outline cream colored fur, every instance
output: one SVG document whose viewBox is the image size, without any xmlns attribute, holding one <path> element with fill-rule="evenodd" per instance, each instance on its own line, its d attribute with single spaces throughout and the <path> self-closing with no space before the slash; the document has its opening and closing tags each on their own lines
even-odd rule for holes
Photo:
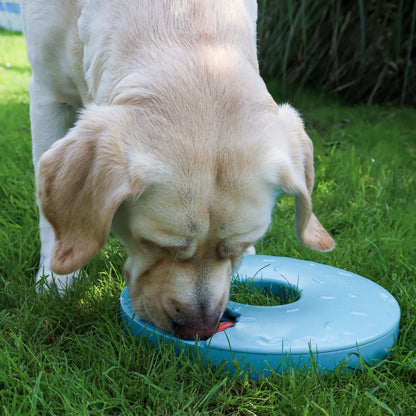
<svg viewBox="0 0 416 416">
<path fill-rule="evenodd" d="M 314 180 L 312 144 L 296 111 L 288 105 L 279 106 L 274 103 L 259 75 L 255 41 L 257 4 L 252 0 L 118 0 L 25 0 L 23 4 L 25 33 L 33 75 L 30 85 L 33 155 L 37 180 L 42 250 L 38 279 L 45 275 L 62 290 L 79 268 L 83 267 L 104 245 L 111 229 L 122 240 L 128 255 L 124 272 L 135 310 L 139 317 L 186 338 L 210 336 L 227 303 L 230 273 L 238 266 L 242 254 L 267 231 L 275 198 L 282 192 L 293 194 L 296 202 L 296 233 L 302 242 L 313 249 L 324 251 L 333 249 L 334 243 L 312 212 L 311 194 Z"/>
</svg>

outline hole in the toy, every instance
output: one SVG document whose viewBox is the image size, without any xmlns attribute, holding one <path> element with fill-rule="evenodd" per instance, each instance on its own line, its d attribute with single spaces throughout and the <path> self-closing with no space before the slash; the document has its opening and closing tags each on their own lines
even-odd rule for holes
<svg viewBox="0 0 416 416">
<path fill-rule="evenodd" d="M 288 304 L 298 301 L 301 295 L 301 291 L 300 289 L 286 282 L 271 282 L 266 279 L 256 280 L 248 278 L 244 279 L 240 279 L 238 276 L 232 278 L 231 283 L 230 296 L 230 300 L 239 303 L 258 306 L 275 306 Z"/>
<path fill-rule="evenodd" d="M 241 279 L 237 276 L 231 279 L 230 296 L 230 300 L 239 303 L 257 306 L 276 306 L 288 304 L 295 302 L 301 297 L 301 290 L 295 286 L 283 281 L 279 282 L 273 281 L 269 281 L 265 279 L 257 280 L 250 278 Z M 224 313 L 219 323 L 216 333 L 223 331 L 234 326 L 240 315 L 227 308 Z"/>
</svg>

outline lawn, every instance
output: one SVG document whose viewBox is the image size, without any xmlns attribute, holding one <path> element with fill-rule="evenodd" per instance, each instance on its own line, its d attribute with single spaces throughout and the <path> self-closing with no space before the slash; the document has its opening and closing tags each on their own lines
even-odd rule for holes
<svg viewBox="0 0 416 416">
<path fill-rule="evenodd" d="M 119 327 L 118 299 L 124 284 L 121 272 L 126 254 L 114 237 L 87 266 L 88 277 L 81 278 L 75 290 L 62 299 L 51 294 L 36 295 L 34 282 L 39 249 L 34 183 L 32 170 L 28 95 L 27 90 L 30 72 L 22 36 L 0 31 L 0 415 L 203 415 L 411 415 L 416 414 L 416 214 L 416 109 L 383 106 L 347 106 L 327 96 L 308 91 L 295 95 L 281 96 L 278 83 L 270 82 L 269 87 L 277 101 L 289 101 L 300 110 L 315 146 L 316 183 L 313 197 L 316 214 L 338 242 L 336 250 L 326 254 L 312 252 L 298 243 L 293 232 L 293 198 L 284 195 L 277 203 L 271 228 L 257 245 L 258 253 L 307 259 L 346 269 L 370 278 L 390 291 L 399 302 L 402 312 L 399 340 L 386 360 L 362 371 L 350 372 L 341 366 L 328 375 L 295 371 L 253 381 L 243 374 L 230 375 L 221 368 L 206 368 L 202 363 L 190 361 L 186 354 L 175 356 L 172 346 L 157 349 L 123 334 Z"/>
</svg>

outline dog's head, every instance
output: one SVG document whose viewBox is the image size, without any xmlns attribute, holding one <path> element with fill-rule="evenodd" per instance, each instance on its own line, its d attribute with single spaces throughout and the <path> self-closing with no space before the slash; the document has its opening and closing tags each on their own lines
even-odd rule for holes
<svg viewBox="0 0 416 416">
<path fill-rule="evenodd" d="M 169 116 L 163 121 L 129 106 L 91 107 L 84 111 L 76 126 L 44 154 L 39 165 L 37 178 L 38 196 L 43 213 L 55 229 L 56 241 L 51 269 L 58 274 L 69 273 L 85 265 L 105 243 L 111 227 L 126 247 L 128 257 L 124 271 L 136 314 L 141 318 L 152 322 L 164 330 L 173 331 L 183 338 L 206 337 L 212 334 L 228 300 L 230 274 L 236 269 L 245 250 L 263 235 L 269 224 L 275 199 L 281 191 L 294 195 L 296 204 L 296 234 L 302 242 L 313 249 L 324 251 L 332 250 L 334 243 L 312 212 L 311 194 L 314 180 L 312 144 L 305 132 L 300 117 L 289 105 L 277 106 L 270 101 L 252 117 L 243 110 L 237 119 L 228 112 L 217 116 L 218 124 L 210 124 L 196 116 L 194 121 L 177 119 L 172 124 Z"/>
</svg>

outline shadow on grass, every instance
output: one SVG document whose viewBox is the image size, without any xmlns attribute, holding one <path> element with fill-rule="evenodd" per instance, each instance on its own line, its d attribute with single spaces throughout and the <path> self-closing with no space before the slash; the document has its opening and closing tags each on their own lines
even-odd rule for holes
<svg viewBox="0 0 416 416">
<path fill-rule="evenodd" d="M 10 65 L 7 63 L 5 64 L 0 64 L 0 70 L 3 70 L 13 72 L 20 74 L 31 74 L 31 67 L 28 65 L 20 66 Z"/>
<path fill-rule="evenodd" d="M 2 149 L 13 141 L 16 143 L 16 139 L 30 149 L 31 145 L 29 107 L 29 103 L 25 100 L 16 101 L 16 97 L 10 97 L 7 99 L 2 99 L 0 102 L 0 142 L 2 142 Z M 3 149 L 0 156 L 1 157 L 5 157 Z"/>
</svg>

